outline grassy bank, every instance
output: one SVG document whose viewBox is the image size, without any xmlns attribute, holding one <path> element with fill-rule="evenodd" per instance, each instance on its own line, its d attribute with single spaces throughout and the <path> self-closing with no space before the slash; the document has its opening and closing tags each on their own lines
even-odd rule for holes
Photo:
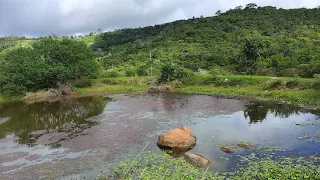
<svg viewBox="0 0 320 180">
<path fill-rule="evenodd" d="M 191 94 L 226 95 L 224 96 L 240 97 L 253 98 L 263 100 L 272 100 L 289 103 L 309 108 L 320 108 L 320 98 L 319 81 L 315 79 L 297 78 L 277 78 L 265 76 L 221 76 L 199 75 L 190 78 L 178 83 L 176 81 L 169 84 L 172 88 L 174 92 L 179 92 Z M 155 85 L 155 77 L 136 77 L 126 78 L 120 77 L 122 78 L 112 78 L 98 79 L 94 80 L 91 87 L 79 88 L 75 88 L 74 92 L 79 95 L 103 93 L 112 92 L 112 93 L 119 92 L 121 93 L 132 92 L 142 93 L 147 91 L 150 86 Z"/>
<path fill-rule="evenodd" d="M 317 90 L 303 90 L 291 89 L 277 90 L 265 91 L 253 86 L 251 87 L 223 87 L 201 86 L 188 86 L 176 90 L 184 93 L 195 94 L 206 94 L 225 95 L 235 97 L 243 97 L 254 98 L 262 100 L 272 100 L 289 103 L 309 108 L 320 108 L 320 92 Z"/>
<path fill-rule="evenodd" d="M 197 94 L 220 95 L 236 97 L 244 97 L 265 100 L 272 100 L 289 103 L 309 108 L 320 108 L 320 81 L 316 79 L 296 78 L 277 78 L 265 76 L 221 76 L 201 75 L 197 75 L 183 80 L 180 82 L 173 82 L 169 84 L 172 88 L 174 92 L 179 92 L 191 94 Z M 145 93 L 150 86 L 156 85 L 156 77 L 121 77 L 117 78 L 108 78 L 96 79 L 72 89 L 75 95 L 89 95 L 113 93 Z M 0 102 L 22 99 L 22 97 L 4 98 L 0 96 Z M 41 98 L 45 100 L 45 96 Z"/>
<path fill-rule="evenodd" d="M 240 179 L 238 180 L 247 179 L 316 179 L 320 178 L 320 168 L 316 165 L 314 165 L 318 158 L 314 157 L 308 161 L 303 158 L 276 158 L 272 159 L 269 157 L 258 158 L 255 153 L 253 153 L 245 157 L 240 157 L 239 166 L 235 169 L 229 172 L 224 173 L 207 171 L 198 168 L 188 164 L 182 158 L 175 159 L 164 153 L 162 154 L 157 154 L 150 152 L 146 152 L 140 157 L 133 157 L 125 158 L 117 165 L 107 170 L 102 172 L 102 174 L 98 175 L 97 179 L 180 179 L 222 179 Z"/>
</svg>

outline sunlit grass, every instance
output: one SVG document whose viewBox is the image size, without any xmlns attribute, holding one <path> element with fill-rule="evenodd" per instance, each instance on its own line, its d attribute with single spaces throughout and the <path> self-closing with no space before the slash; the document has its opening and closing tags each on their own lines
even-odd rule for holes
<svg viewBox="0 0 320 180">
<path fill-rule="evenodd" d="M 295 90 L 291 89 L 279 90 L 275 90 L 265 91 L 253 86 L 245 87 L 224 87 L 202 86 L 188 86 L 180 89 L 180 92 L 192 94 L 209 94 L 226 95 L 236 97 L 240 96 L 257 98 L 265 100 L 269 100 L 284 101 L 284 102 L 297 104 L 309 107 L 320 107 L 320 92 L 317 90 Z"/>
</svg>

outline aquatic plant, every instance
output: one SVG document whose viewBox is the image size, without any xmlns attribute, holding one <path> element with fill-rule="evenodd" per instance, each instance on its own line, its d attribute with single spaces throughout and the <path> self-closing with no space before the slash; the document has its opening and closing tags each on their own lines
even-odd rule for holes
<svg viewBox="0 0 320 180">
<path fill-rule="evenodd" d="M 314 165 L 312 161 L 308 161 L 302 158 L 280 158 L 272 159 L 269 157 L 258 157 L 254 152 L 247 156 L 240 157 L 239 166 L 230 172 L 223 173 L 207 171 L 209 169 L 201 169 L 193 166 L 187 163 L 181 158 L 173 158 L 165 153 L 159 154 L 152 152 L 146 152 L 137 158 L 132 156 L 125 158 L 118 164 L 103 172 L 96 177 L 99 179 L 172 179 L 229 179 L 286 179 L 320 179 L 320 166 Z M 315 157 L 312 159 L 320 159 Z"/>
</svg>

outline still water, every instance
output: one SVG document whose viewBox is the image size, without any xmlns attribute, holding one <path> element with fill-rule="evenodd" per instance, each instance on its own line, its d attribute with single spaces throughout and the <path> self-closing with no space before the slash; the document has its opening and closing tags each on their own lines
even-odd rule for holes
<svg viewBox="0 0 320 180">
<path fill-rule="evenodd" d="M 219 98 L 212 96 L 169 93 L 157 95 L 113 95 L 108 97 L 86 97 L 70 100 L 29 104 L 17 103 L 0 104 L 0 179 L 50 179 L 55 178 L 62 179 L 88 177 L 95 177 L 100 171 L 108 168 L 112 163 L 116 163 L 123 157 L 129 154 L 136 154 L 149 142 L 147 150 L 160 151 L 156 145 L 157 137 L 161 134 L 183 125 L 191 129 L 197 137 L 197 145 L 191 152 L 203 154 L 213 162 L 212 171 L 227 171 L 235 167 L 239 155 L 244 155 L 254 152 L 263 152 L 270 153 L 274 156 L 309 157 L 318 153 L 320 148 L 320 125 L 319 112 L 306 110 L 292 106 L 270 102 L 261 102 Z M 240 149 L 229 156 L 218 148 L 223 145 L 234 146 L 239 142 L 251 142 L 259 148 L 253 150 Z"/>
</svg>

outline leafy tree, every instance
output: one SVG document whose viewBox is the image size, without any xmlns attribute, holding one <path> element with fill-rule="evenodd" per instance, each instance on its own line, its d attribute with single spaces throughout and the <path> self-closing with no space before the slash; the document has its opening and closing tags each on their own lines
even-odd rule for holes
<svg viewBox="0 0 320 180">
<path fill-rule="evenodd" d="M 22 94 L 29 91 L 35 91 L 50 88 L 55 88 L 60 84 L 71 84 L 79 80 L 87 78 L 96 78 L 99 72 L 99 65 L 94 60 L 92 51 L 85 43 L 67 39 L 58 40 L 49 38 L 45 38 L 35 42 L 31 48 L 18 48 L 10 51 L 4 55 L 3 62 L 0 66 L 0 76 L 2 79 L 2 85 L 0 89 L 3 93 L 12 95 L 17 94 Z"/>
<path fill-rule="evenodd" d="M 247 40 L 243 48 L 241 56 L 237 62 L 237 69 L 240 73 L 249 74 L 254 74 L 257 69 L 257 65 L 258 59 L 260 56 L 258 49 L 261 45 L 260 42 L 257 41 Z"/>
<path fill-rule="evenodd" d="M 253 3 L 250 3 L 246 5 L 246 8 L 251 9 L 253 9 L 257 7 L 257 4 Z"/>
<path fill-rule="evenodd" d="M 216 16 L 220 16 L 222 13 L 221 9 L 220 11 L 219 9 L 215 14 Z"/>
<path fill-rule="evenodd" d="M 242 10 L 243 8 L 243 6 L 238 6 L 234 8 L 237 10 Z"/>
</svg>

